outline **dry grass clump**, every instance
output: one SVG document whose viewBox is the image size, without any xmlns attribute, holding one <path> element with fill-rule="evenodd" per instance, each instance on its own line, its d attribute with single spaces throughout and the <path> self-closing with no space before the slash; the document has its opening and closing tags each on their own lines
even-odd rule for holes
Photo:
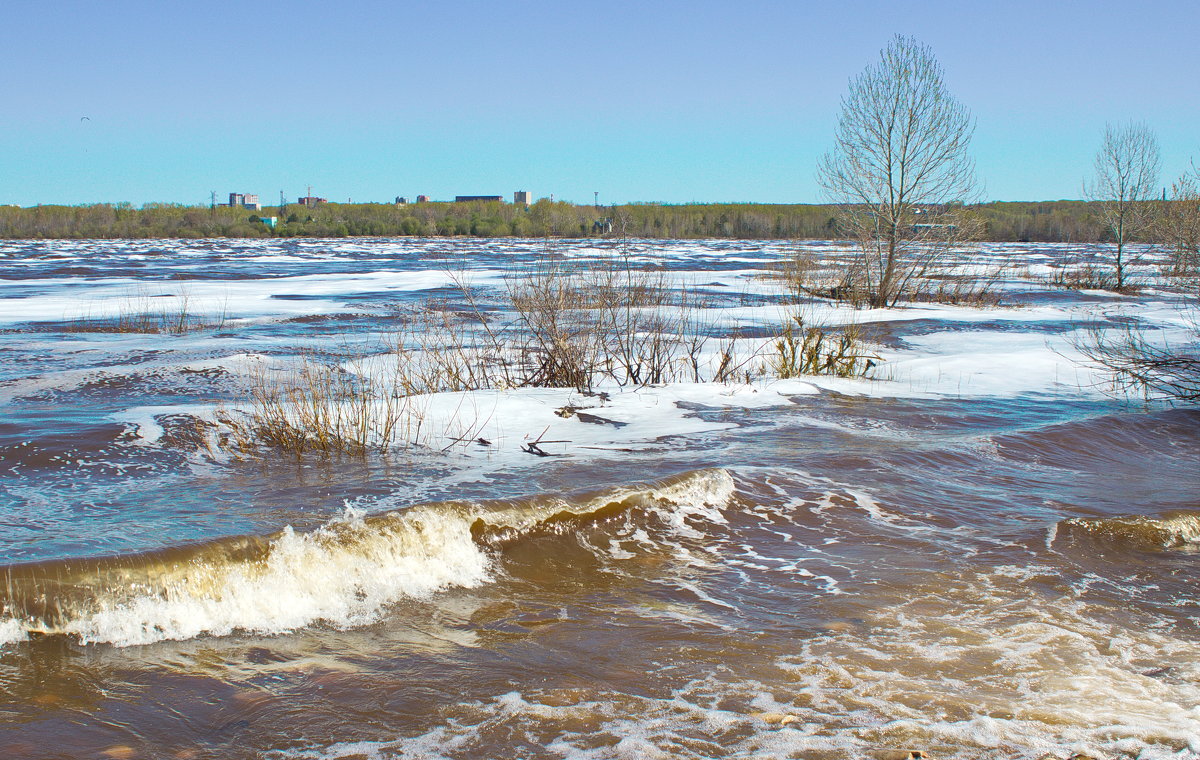
<svg viewBox="0 0 1200 760">
<path fill-rule="evenodd" d="M 831 375 L 845 378 L 862 376 L 879 361 L 878 355 L 861 353 L 861 334 L 858 326 L 850 325 L 837 332 L 830 332 L 818 327 L 806 326 L 801 316 L 793 315 L 790 321 L 784 325 L 782 334 L 772 343 L 772 350 L 767 356 L 767 367 L 770 374 L 781 379 L 787 379 L 810 375 Z"/>
<path fill-rule="evenodd" d="M 176 296 L 165 296 L 157 297 L 146 294 L 139 294 L 126 299 L 115 314 L 99 317 L 83 316 L 63 321 L 62 331 L 70 333 L 113 333 L 181 335 L 198 331 L 223 329 L 228 319 L 224 311 L 217 314 L 200 313 L 192 310 L 188 293 L 181 293 Z"/>
<path fill-rule="evenodd" d="M 304 360 L 294 371 L 294 375 L 281 382 L 264 382 L 253 385 L 251 390 L 254 407 L 254 434 L 266 445 L 297 452 L 308 450 L 335 451 L 355 454 L 365 450 L 372 417 L 370 410 L 373 395 L 347 378 L 345 373 Z"/>
<path fill-rule="evenodd" d="M 234 412 L 223 410 L 216 415 L 222 431 L 216 437 L 220 448 L 246 454 L 265 448 L 297 455 L 309 453 L 361 456 L 373 451 L 406 450 L 416 448 L 447 450 L 473 441 L 486 420 L 468 402 L 438 416 L 429 413 L 426 394 L 434 391 L 417 386 L 417 376 L 403 354 L 379 353 L 370 355 L 302 356 L 289 366 L 275 369 L 260 368 L 250 376 L 248 405 Z"/>
<path fill-rule="evenodd" d="M 1093 263 L 1083 263 L 1085 264 L 1056 266 L 1046 279 L 1046 283 L 1052 287 L 1071 290 L 1114 290 L 1116 286 L 1116 276 L 1111 268 Z"/>
<path fill-rule="evenodd" d="M 912 300 L 916 302 L 944 304 L 982 308 L 999 306 L 1002 298 L 996 287 L 1002 278 L 1003 270 L 996 268 L 984 274 L 950 274 L 926 279 L 912 295 Z"/>
<path fill-rule="evenodd" d="M 251 406 L 242 424 L 247 435 L 243 437 L 269 447 L 299 454 L 308 451 L 360 455 L 373 448 L 386 449 L 414 437 L 412 427 L 421 425 L 420 415 L 413 415 L 410 399 L 364 376 L 351 372 L 336 364 L 326 364 L 309 355 L 281 372 L 270 375 L 266 369 L 253 374 L 249 389 Z"/>
</svg>

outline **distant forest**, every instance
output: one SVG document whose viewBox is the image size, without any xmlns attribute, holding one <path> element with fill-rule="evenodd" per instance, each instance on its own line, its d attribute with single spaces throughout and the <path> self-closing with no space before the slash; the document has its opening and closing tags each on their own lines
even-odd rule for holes
<svg viewBox="0 0 1200 760">
<path fill-rule="evenodd" d="M 830 239 L 837 238 L 834 206 L 811 204 L 674 204 L 640 203 L 599 208 L 543 199 L 529 206 L 492 201 L 470 202 L 427 202 L 402 205 L 322 203 L 312 208 L 296 204 L 251 211 L 242 208 L 152 204 L 136 207 L 129 204 L 101 204 L 74 206 L 0 207 L 0 239 L 50 239 L 330 237 L 371 236 L 559 237 L 624 236 L 639 238 Z M 994 202 L 971 207 L 983 221 L 984 239 L 993 241 L 1102 242 L 1105 234 L 1093 204 L 1081 201 L 1049 201 L 1045 202 Z M 260 220 L 276 216 L 275 229 Z"/>
</svg>

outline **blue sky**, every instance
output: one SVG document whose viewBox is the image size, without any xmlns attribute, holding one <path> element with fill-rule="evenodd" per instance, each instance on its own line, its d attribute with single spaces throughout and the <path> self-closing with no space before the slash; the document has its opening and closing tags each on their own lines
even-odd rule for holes
<svg viewBox="0 0 1200 760">
<path fill-rule="evenodd" d="M 582 202 L 669 201 L 819 202 L 814 163 L 829 146 L 847 81 L 873 61 L 893 34 L 914 35 L 932 48 L 945 69 L 948 86 L 978 119 L 973 151 L 988 200 L 1078 198 L 1106 121 L 1145 120 L 1163 144 L 1164 183 L 1200 157 L 1200 2 L 756 2 L 478 2 L 458 1 L 193 3 L 6 0 L 0 137 L 0 203 L 207 202 L 209 191 L 259 193 L 266 203 L 312 191 L 331 200 L 380 201 L 403 195 L 505 194 L 517 189 Z"/>
</svg>

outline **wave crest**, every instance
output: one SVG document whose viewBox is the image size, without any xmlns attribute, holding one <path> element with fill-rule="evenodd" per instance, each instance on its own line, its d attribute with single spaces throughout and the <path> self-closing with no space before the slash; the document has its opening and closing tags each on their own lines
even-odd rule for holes
<svg viewBox="0 0 1200 760">
<path fill-rule="evenodd" d="M 404 510 L 371 516 L 352 508 L 314 531 L 300 534 L 289 527 L 268 537 L 239 537 L 133 555 L 15 565 L 0 570 L 5 592 L 0 602 L 0 645 L 25 638 L 28 633 L 73 635 L 85 643 L 139 644 L 235 632 L 282 633 L 321 621 L 346 627 L 373 622 L 388 605 L 406 598 L 420 598 L 453 587 L 474 587 L 494 579 L 495 547 L 531 534 L 572 530 L 580 524 L 636 509 L 655 513 L 670 530 L 693 531 L 685 520 L 690 514 L 723 523 L 719 510 L 734 494 L 733 478 L 725 470 L 701 470 L 655 484 L 616 488 L 580 499 L 549 497 L 491 503 L 448 502 L 418 505 Z"/>
<path fill-rule="evenodd" d="M 1178 511 L 1155 517 L 1149 516 L 1138 516 L 1097 519 L 1075 518 L 1062 521 L 1057 526 L 1057 535 L 1088 539 L 1114 548 L 1147 551 L 1178 550 L 1200 550 L 1200 512 L 1190 511 Z"/>
</svg>

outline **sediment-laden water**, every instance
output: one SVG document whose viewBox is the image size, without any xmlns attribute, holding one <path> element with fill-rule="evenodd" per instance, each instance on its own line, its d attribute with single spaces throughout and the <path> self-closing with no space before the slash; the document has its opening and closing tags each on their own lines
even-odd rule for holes
<svg viewBox="0 0 1200 760">
<path fill-rule="evenodd" d="M 1177 295 L 1152 285 L 1136 296 L 1057 290 L 1044 283 L 1053 268 L 1085 261 L 1093 252 L 1065 245 L 989 245 L 957 262 L 987 275 L 1001 304 L 856 311 L 810 300 L 797 308 L 773 273 L 798 244 L 717 241 L 614 244 L 568 240 L 548 253 L 539 241 L 183 241 L 3 243 L 0 261 L 0 758 L 847 758 L 911 748 L 938 758 L 1197 757 L 1200 749 L 1200 411 L 1114 398 L 1076 349 L 1086 324 L 1137 324 L 1177 342 L 1188 334 Z M 486 313 L 493 327 L 510 322 L 505 289 L 549 257 L 580 267 L 616 258 L 690 290 L 710 353 L 725 340 L 764 349 L 794 312 L 811 324 L 857 324 L 877 362 L 869 379 L 771 379 L 747 358 L 749 377 L 573 388 L 488 388 L 440 392 L 408 402 L 392 447 L 354 455 L 247 447 L 232 424 L 262 376 L 315 360 L 354 380 L 371 375 L 413 313 Z M 846 252 L 830 243 L 803 247 L 834 262 Z"/>
</svg>

